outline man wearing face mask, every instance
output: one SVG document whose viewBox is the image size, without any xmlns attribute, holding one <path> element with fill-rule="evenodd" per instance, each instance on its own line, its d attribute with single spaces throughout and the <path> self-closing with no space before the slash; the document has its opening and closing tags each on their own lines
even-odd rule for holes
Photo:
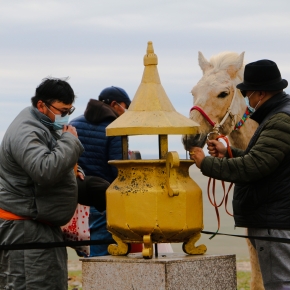
<svg viewBox="0 0 290 290">
<path fill-rule="evenodd" d="M 106 127 L 112 122 L 126 111 L 130 105 L 131 101 L 125 90 L 119 87 L 112 86 L 103 89 L 99 95 L 98 100 L 92 99 L 88 102 L 84 115 L 79 116 L 69 123 L 76 127 L 79 138 L 85 149 L 85 151 L 79 159 L 78 163 L 82 168 L 87 176 L 97 176 L 102 178 L 111 183 L 117 176 L 117 169 L 113 166 L 108 164 L 108 160 L 118 160 L 122 159 L 122 151 L 121 136 L 106 137 Z M 92 240 L 112 239 L 112 235 L 106 230 L 106 211 L 101 212 L 91 205 L 90 210 L 89 220 L 90 236 Z M 90 256 L 99 256 L 108 255 L 107 249 L 108 245 L 94 245 L 90 247 Z"/>
<path fill-rule="evenodd" d="M 282 90 L 289 84 L 286 80 L 281 78 L 280 72 L 275 62 L 268 60 L 260 60 L 246 65 L 244 73 L 244 82 L 237 85 L 237 87 L 248 101 L 248 105 L 252 112 L 251 118 L 257 122 L 259 126 L 250 141 L 248 147 L 245 151 L 232 148 L 234 158 L 227 158 L 226 148 L 219 141 L 208 141 L 208 148 L 211 156 L 205 157 L 201 148 L 193 148 L 191 156 L 204 175 L 217 179 L 235 183 L 233 202 L 233 210 L 236 227 L 247 227 L 249 236 L 277 237 L 290 239 L 290 113 L 290 96 Z M 257 252 L 265 289 L 287 289 L 290 285 L 290 245 L 288 244 L 251 239 L 251 241 Z"/>
<path fill-rule="evenodd" d="M 49 78 L 44 80 L 36 89 L 35 95 L 31 99 L 33 105 L 22 110 L 7 129 L 0 147 L 0 244 L 44 243 L 63 242 L 62 232 L 60 226 L 65 225 L 73 216 L 77 203 L 77 184 L 73 169 L 79 157 L 83 151 L 83 147 L 78 139 L 76 130 L 72 125 L 67 125 L 68 117 L 74 110 L 72 104 L 75 98 L 74 91 L 66 81 L 58 79 Z M 65 247 L 54 248 L 6 251 L 0 250 L 1 267 L 0 272 L 0 289 L 21 289 L 57 289 L 62 290 L 67 289 L 67 255 Z"/>
</svg>

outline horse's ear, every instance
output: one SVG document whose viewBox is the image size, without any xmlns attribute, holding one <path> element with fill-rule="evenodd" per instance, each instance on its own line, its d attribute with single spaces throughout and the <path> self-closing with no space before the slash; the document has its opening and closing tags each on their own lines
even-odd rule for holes
<svg viewBox="0 0 290 290">
<path fill-rule="evenodd" d="M 198 59 L 199 65 L 201 68 L 203 72 L 204 74 L 205 72 L 205 71 L 213 67 L 212 66 L 209 62 L 208 62 L 200 51 L 198 53 Z"/>
<path fill-rule="evenodd" d="M 229 66 L 227 70 L 228 73 L 233 80 L 236 77 L 237 73 L 243 66 L 244 56 L 245 52 L 242 52 L 238 57 L 235 63 Z"/>
</svg>

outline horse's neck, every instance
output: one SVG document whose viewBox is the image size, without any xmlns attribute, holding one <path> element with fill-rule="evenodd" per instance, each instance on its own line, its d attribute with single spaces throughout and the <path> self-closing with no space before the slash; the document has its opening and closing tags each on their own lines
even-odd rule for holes
<svg viewBox="0 0 290 290">
<path fill-rule="evenodd" d="M 245 123 L 239 130 L 235 130 L 230 133 L 229 136 L 228 135 L 231 145 L 232 146 L 241 149 L 245 150 L 258 125 L 256 122 L 251 119 L 248 119 Z"/>
</svg>

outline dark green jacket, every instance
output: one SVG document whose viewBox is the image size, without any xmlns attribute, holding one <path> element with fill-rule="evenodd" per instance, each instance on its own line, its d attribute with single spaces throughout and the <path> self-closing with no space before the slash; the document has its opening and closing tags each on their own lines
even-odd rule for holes
<svg viewBox="0 0 290 290">
<path fill-rule="evenodd" d="M 290 229 L 290 96 L 283 92 L 276 95 L 271 98 L 266 102 L 252 115 L 252 119 L 258 122 L 259 126 L 251 140 L 248 147 L 245 151 L 233 148 L 234 159 L 225 158 L 206 157 L 201 164 L 201 170 L 204 175 L 226 181 L 235 183 L 233 202 L 233 208 L 236 227 L 243 227 L 272 228 Z"/>
</svg>

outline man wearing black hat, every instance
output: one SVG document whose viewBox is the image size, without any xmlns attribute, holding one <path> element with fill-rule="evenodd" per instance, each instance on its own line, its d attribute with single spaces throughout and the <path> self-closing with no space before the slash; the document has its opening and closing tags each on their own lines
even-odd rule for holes
<svg viewBox="0 0 290 290">
<path fill-rule="evenodd" d="M 290 239 L 290 96 L 282 91 L 289 84 L 286 80 L 281 78 L 280 72 L 275 62 L 268 60 L 260 60 L 246 65 L 244 75 L 244 82 L 237 85 L 245 98 L 252 113 L 251 118 L 260 124 L 245 151 L 232 148 L 234 158 L 227 158 L 226 148 L 218 141 L 208 141 L 209 156 L 205 157 L 202 149 L 194 147 L 192 157 L 204 175 L 214 178 L 235 183 L 233 202 L 233 207 L 235 226 L 248 228 L 248 236 L 277 237 Z M 290 286 L 290 244 L 250 239 L 257 252 L 265 289 L 285 289 Z"/>
<path fill-rule="evenodd" d="M 78 117 L 72 120 L 70 124 L 76 127 L 79 139 L 86 150 L 79 159 L 78 163 L 82 168 L 86 176 L 98 176 L 110 183 L 117 177 L 117 169 L 113 166 L 108 164 L 108 160 L 118 160 L 122 159 L 122 145 L 120 136 L 107 137 L 105 131 L 107 126 L 127 110 L 131 102 L 130 98 L 124 89 L 114 86 L 103 89 L 99 96 L 99 100 L 91 99 L 88 103 L 84 115 Z M 98 211 L 95 207 L 91 206 L 89 220 L 90 233 L 91 239 L 97 240 L 100 239 L 111 239 L 111 235 L 106 228 L 106 211 Z M 97 256 L 108 255 L 107 245 L 95 245 L 90 247 L 90 256 Z M 100 186 L 106 185 L 99 182 Z M 89 181 L 94 182 L 93 177 Z M 97 180 L 95 186 L 99 185 Z M 100 201 L 101 205 L 104 203 Z M 80 179 L 78 182 L 81 183 Z"/>
</svg>

